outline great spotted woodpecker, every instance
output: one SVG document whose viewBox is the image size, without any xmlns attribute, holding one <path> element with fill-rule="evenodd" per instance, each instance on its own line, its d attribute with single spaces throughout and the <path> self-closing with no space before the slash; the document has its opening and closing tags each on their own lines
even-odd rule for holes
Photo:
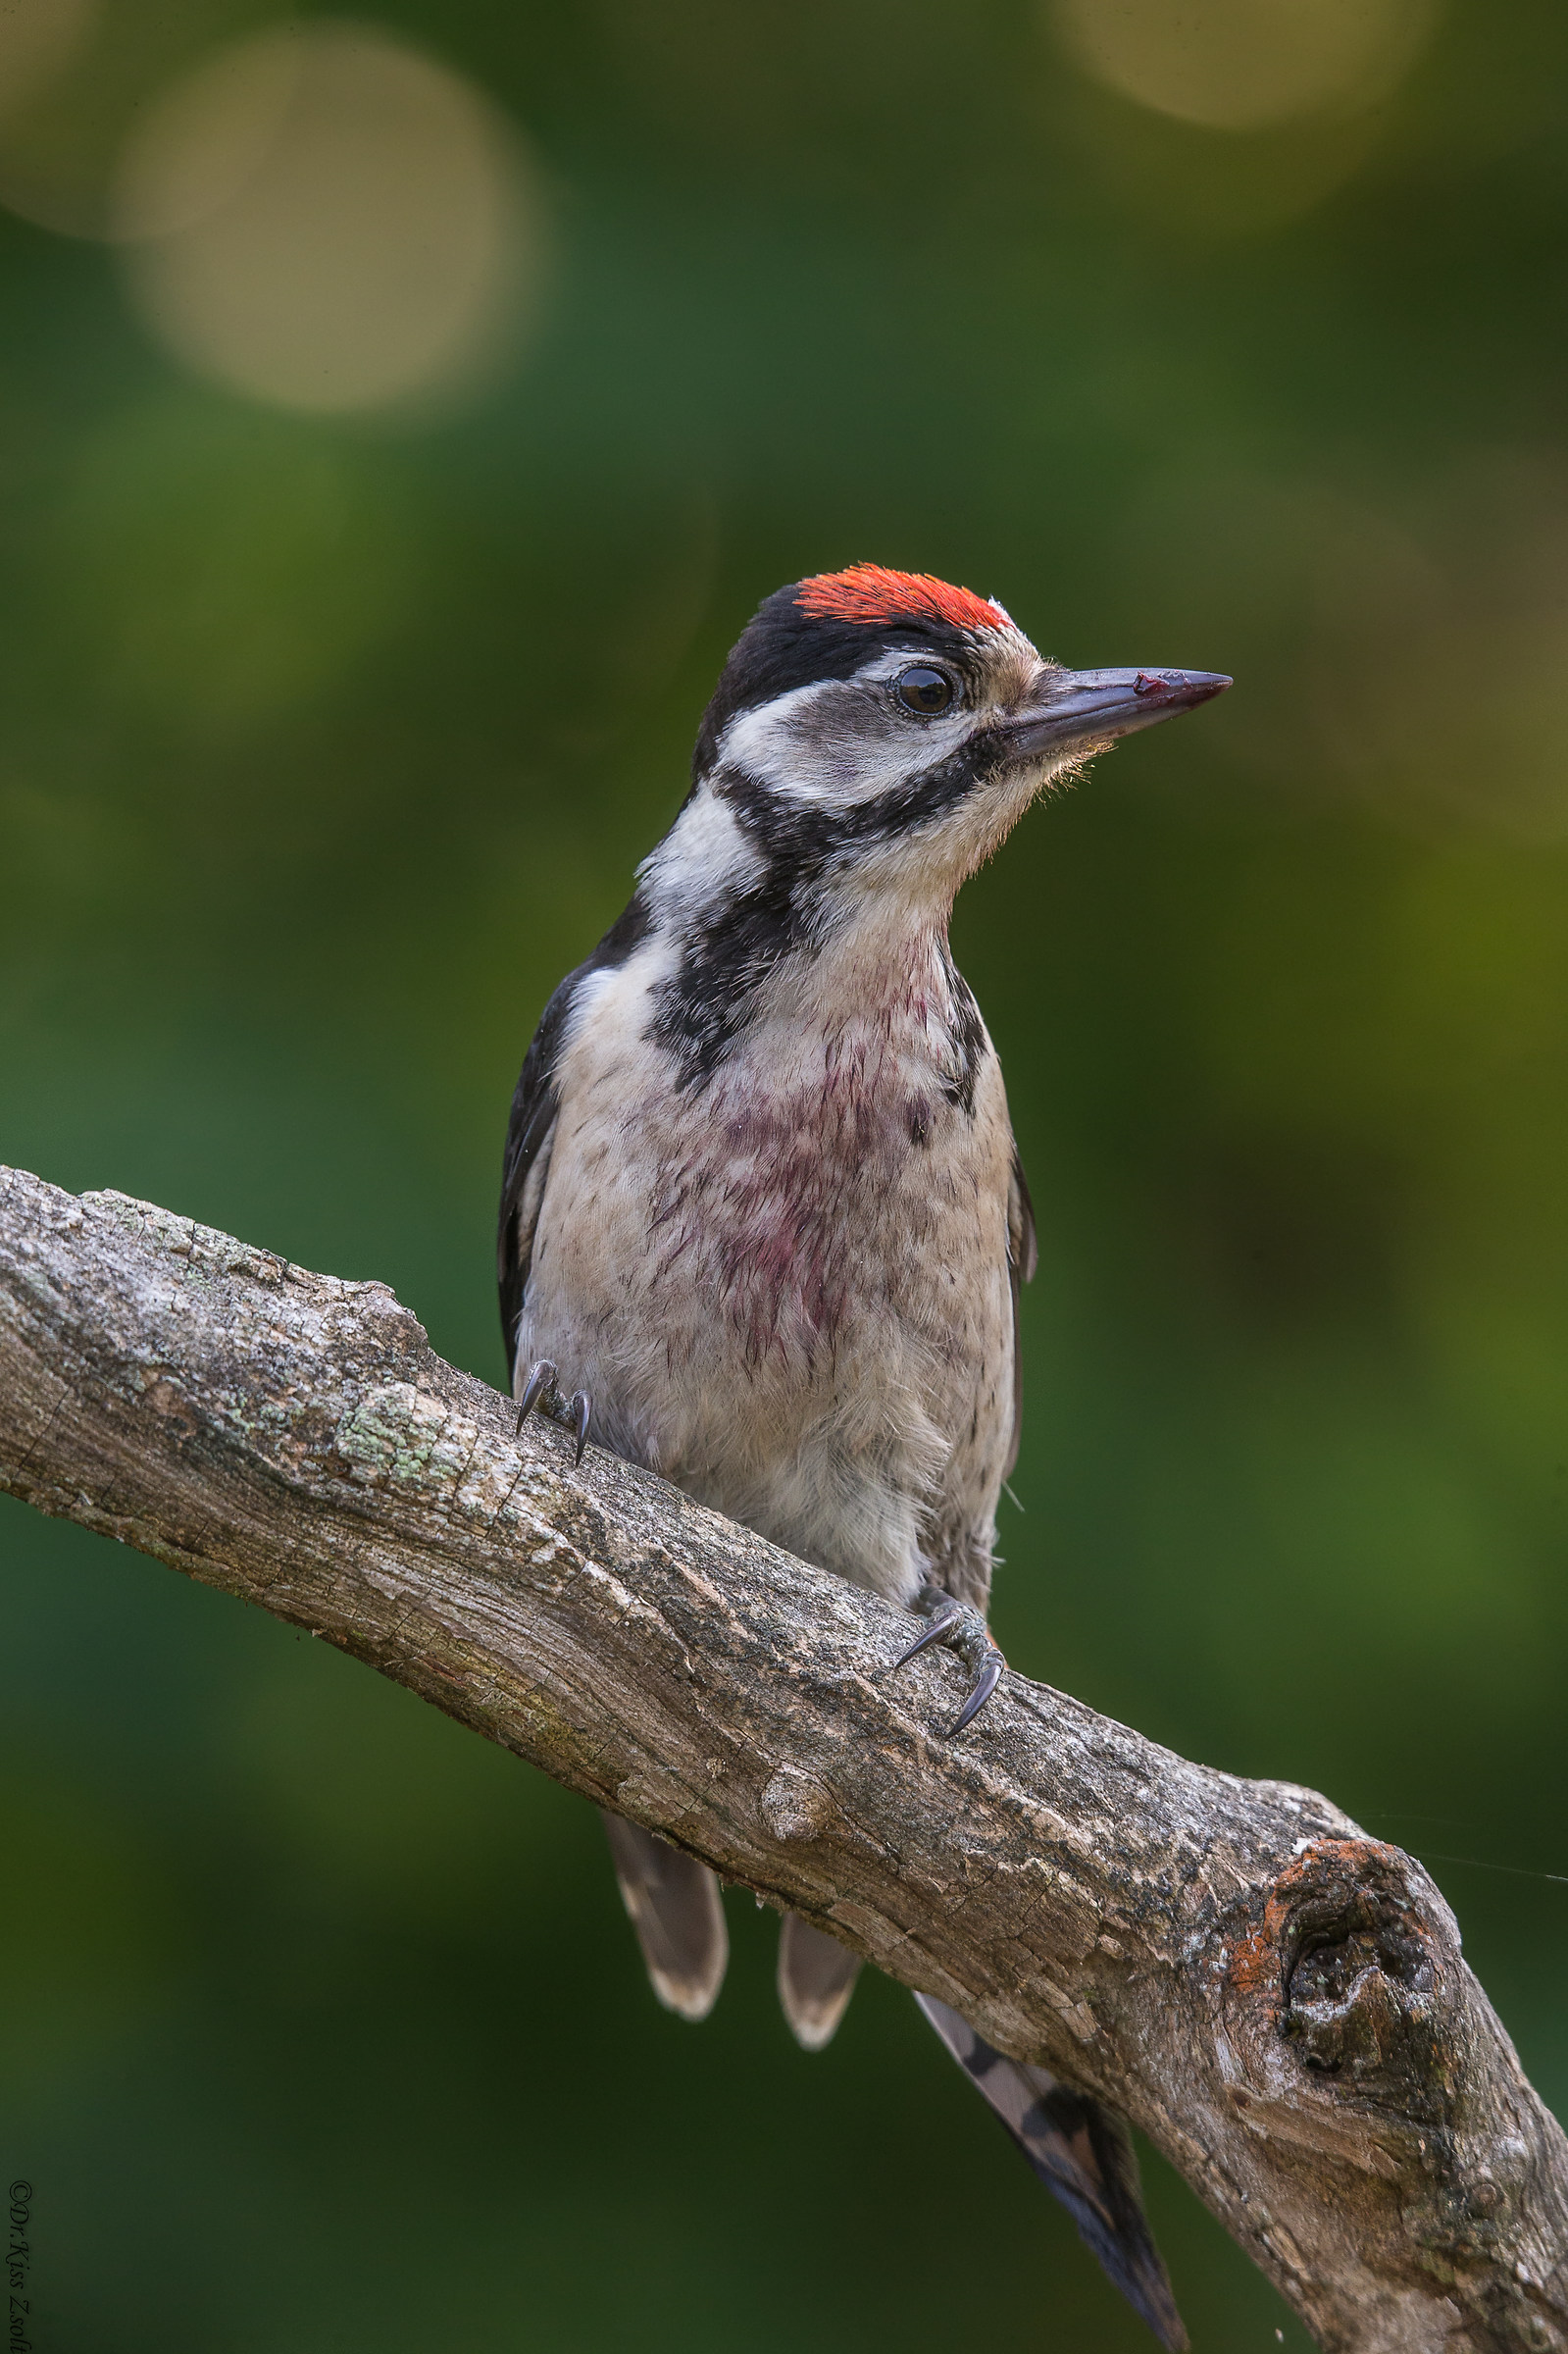
<svg viewBox="0 0 1568 2354">
<path fill-rule="evenodd" d="M 1017 1295 L 1036 1264 L 1034 1221 L 995 1051 L 947 944 L 953 896 L 1043 791 L 1120 737 L 1193 707 L 1230 685 L 1218 675 L 1156 669 L 1074 672 L 1041 658 L 999 604 L 931 578 L 863 565 L 786 586 L 764 602 L 733 650 L 698 732 L 690 792 L 619 920 L 550 998 L 522 1068 L 505 1151 L 498 1257 L 503 1330 L 521 1420 L 535 1407 L 611 1452 L 649 1468 L 792 1552 L 928 1617 L 904 1658 L 936 1640 L 958 1652 L 973 1673 L 955 1736 L 987 1701 L 1005 1666 L 985 1626 L 999 1492 L 1017 1454 L 1021 1408 Z M 1145 2223 L 1126 2125 L 1089 2097 L 998 2054 L 944 2005 L 920 2004 L 1125 2292 L 1168 2347 L 1188 2342 Z M 701 2019 L 717 1997 L 729 1950 L 714 1875 L 636 1826 L 606 1817 L 616 1870 L 658 1998 L 685 2019 Z M 819 2049 L 835 2030 L 861 1965 L 828 1934 L 786 1916 L 779 1952 L 779 1994 L 799 2042 Z"/>
</svg>

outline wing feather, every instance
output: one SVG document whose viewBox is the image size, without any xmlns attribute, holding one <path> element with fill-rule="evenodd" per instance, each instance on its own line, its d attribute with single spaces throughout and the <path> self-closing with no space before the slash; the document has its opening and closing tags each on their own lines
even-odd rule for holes
<svg viewBox="0 0 1568 2354">
<path fill-rule="evenodd" d="M 553 1053 L 570 1000 L 553 1023 L 559 1001 L 576 975 L 555 993 L 529 1049 L 514 1097 L 505 1149 L 497 1236 L 497 1275 L 503 1338 L 509 1372 L 514 1374 L 519 1326 L 559 1106 L 559 1091 L 554 1078 Z"/>
<path fill-rule="evenodd" d="M 823 2048 L 835 2032 L 862 1967 L 861 1959 L 833 1937 L 797 1916 L 785 1914 L 781 1923 L 777 1971 L 778 1994 L 788 2024 L 801 2047 L 811 2052 Z"/>
<path fill-rule="evenodd" d="M 708 1867 L 658 1839 L 653 1833 L 601 1810 L 623 1901 L 637 1936 L 651 1984 L 660 2003 L 686 2021 L 696 2022 L 708 2016 L 722 1986 L 729 1956 L 728 1936 L 718 1881 Z"/>
<path fill-rule="evenodd" d="M 1003 1476 L 1008 1477 L 1015 1466 L 1021 1441 L 1023 1402 L 1020 1304 L 1021 1286 L 1033 1280 L 1037 1266 L 1037 1242 L 1033 1206 L 1019 1152 L 1015 1143 L 1011 1169 L 1008 1209 L 1008 1265 L 1013 1314 L 1013 1420 L 1011 1440 Z"/>
<path fill-rule="evenodd" d="M 518 1334 L 560 1102 L 559 1070 L 570 1019 L 585 982 L 594 972 L 625 962 L 648 932 L 648 915 L 639 894 L 634 896 L 586 960 L 563 980 L 548 1001 L 527 1052 L 513 1100 L 504 1152 L 497 1242 L 497 1274 L 501 1320 L 509 1372 L 515 1380 Z"/>
</svg>

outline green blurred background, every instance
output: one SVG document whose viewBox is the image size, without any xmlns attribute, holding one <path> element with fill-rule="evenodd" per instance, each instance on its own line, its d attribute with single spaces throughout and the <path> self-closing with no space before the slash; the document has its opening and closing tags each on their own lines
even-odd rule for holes
<svg viewBox="0 0 1568 2354">
<path fill-rule="evenodd" d="M 1177 663 L 1236 673 L 1225 704 L 1127 746 L 1028 824 L 960 903 L 955 941 L 1001 1049 L 1041 1227 L 1041 1273 L 1025 1306 L 1029 1413 L 994 1618 L 1013 1663 L 1217 1766 L 1306 1781 L 1429 1860 L 1541 2091 L 1567 2101 L 1565 1729 L 1568 1281 L 1568 420 L 1563 397 L 1568 18 L 1555 0 L 901 0 L 405 1 L 347 30 L 228 0 L 8 0 L 0 42 L 0 1154 L 63 1185 L 138 1193 L 326 1270 L 390 1280 L 448 1356 L 499 1384 L 490 1228 L 508 1092 L 544 997 L 613 916 L 681 796 L 693 728 L 727 647 L 760 596 L 795 575 L 872 557 L 997 593 L 1044 649 L 1076 664 Z M 1147 2344 L 895 1987 L 868 1980 L 828 2055 L 798 2055 L 771 2001 L 773 1920 L 733 1899 L 732 1981 L 700 2034 L 654 2009 L 588 1810 L 361 1667 L 145 1561 L 4 1504 L 4 2168 L 34 2181 L 33 2341 L 48 2354 L 770 2349 Z M 1150 2205 L 1199 2348 L 1303 2346 L 1302 2331 L 1173 2175 L 1149 2162 Z"/>
</svg>

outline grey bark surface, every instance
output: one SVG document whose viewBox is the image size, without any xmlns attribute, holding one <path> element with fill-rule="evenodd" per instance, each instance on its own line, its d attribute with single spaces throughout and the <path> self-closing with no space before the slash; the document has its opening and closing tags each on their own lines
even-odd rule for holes
<svg viewBox="0 0 1568 2354">
<path fill-rule="evenodd" d="M 24 1173 L 0 1169 L 0 1486 L 327 1638 L 549 1773 L 835 1935 L 893 1976 L 956 2007 L 995 2045 L 1092 2090 L 1146 2131 L 1328 2348 L 1382 2354 L 1568 2348 L 1568 2148 L 1464 1961 L 1452 1915 L 1424 1869 L 1309 1791 L 1198 1766 L 1016 1672 L 959 1744 L 943 1741 L 965 1671 L 938 1652 L 889 1679 L 912 1620 L 592 1449 L 575 1473 L 567 1435 L 535 1420 L 516 1439 L 509 1401 L 444 1362 L 385 1286 L 328 1278 L 113 1192 L 74 1198 Z"/>
</svg>

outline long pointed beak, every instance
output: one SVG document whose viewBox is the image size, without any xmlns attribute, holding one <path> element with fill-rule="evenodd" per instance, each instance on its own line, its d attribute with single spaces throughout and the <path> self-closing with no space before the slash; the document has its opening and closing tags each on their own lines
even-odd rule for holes
<svg viewBox="0 0 1568 2354">
<path fill-rule="evenodd" d="M 1105 669 L 1057 673 L 1041 697 L 1005 724 L 1003 732 L 1012 751 L 1021 757 L 1076 752 L 1091 744 L 1103 744 L 1186 711 L 1223 692 L 1233 682 L 1226 675 L 1175 670 Z"/>
</svg>

